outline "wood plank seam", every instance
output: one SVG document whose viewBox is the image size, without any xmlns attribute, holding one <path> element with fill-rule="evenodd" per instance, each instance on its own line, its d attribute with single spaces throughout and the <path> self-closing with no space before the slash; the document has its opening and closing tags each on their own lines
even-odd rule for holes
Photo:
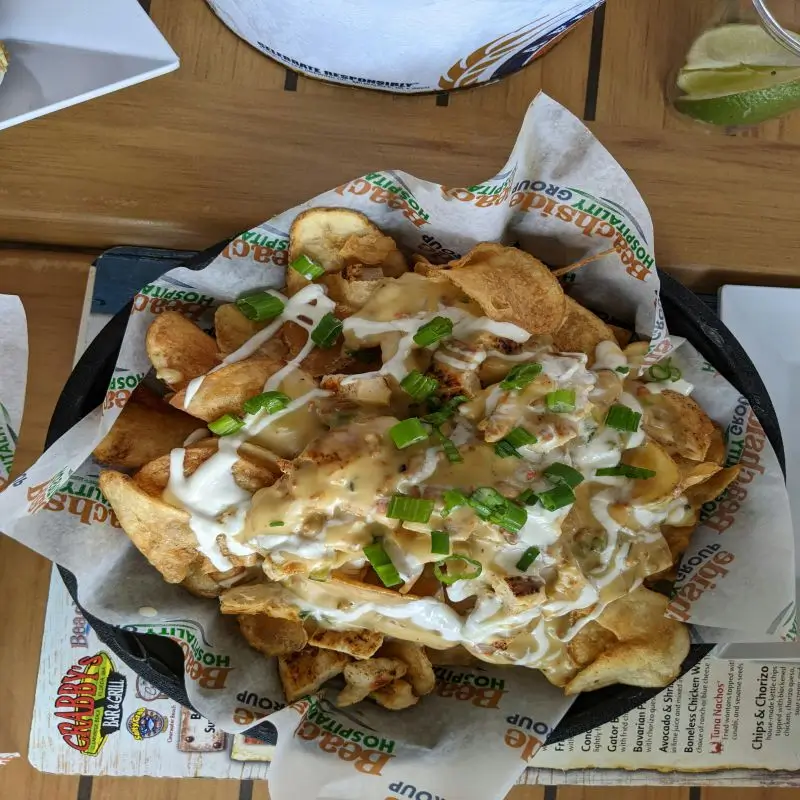
<svg viewBox="0 0 800 800">
<path fill-rule="evenodd" d="M 238 800 L 252 800 L 253 794 L 253 780 L 241 780 L 239 790 Z"/>
<path fill-rule="evenodd" d="M 598 92 L 602 62 L 602 54 L 605 24 L 605 15 L 606 7 L 603 3 L 594 11 L 588 69 L 585 104 L 583 118 L 587 121 L 594 121 L 596 117 Z"/>
<path fill-rule="evenodd" d="M 558 786 L 545 786 L 543 800 L 557 800 Z"/>
<path fill-rule="evenodd" d="M 93 783 L 93 779 L 92 776 L 82 775 L 79 779 L 76 796 L 76 800 L 91 800 Z"/>
<path fill-rule="evenodd" d="M 284 91 L 291 91 L 293 92 L 297 90 L 298 80 L 298 74 L 292 70 L 287 68 L 283 87 Z"/>
</svg>

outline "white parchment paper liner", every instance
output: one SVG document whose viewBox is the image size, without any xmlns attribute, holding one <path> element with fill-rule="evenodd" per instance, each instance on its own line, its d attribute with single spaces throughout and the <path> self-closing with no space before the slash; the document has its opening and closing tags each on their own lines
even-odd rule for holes
<svg viewBox="0 0 800 800">
<path fill-rule="evenodd" d="M 113 422 L 130 393 L 151 368 L 144 349 L 144 335 L 155 314 L 174 308 L 210 328 L 214 307 L 254 288 L 283 286 L 289 226 L 299 212 L 313 206 L 346 206 L 363 211 L 406 249 L 442 261 L 458 256 L 479 240 L 514 242 L 554 265 L 568 264 L 589 252 L 615 251 L 573 275 L 569 289 L 576 298 L 649 336 L 657 358 L 672 349 L 659 301 L 651 219 L 640 196 L 623 170 L 578 119 L 543 94 L 531 103 L 510 158 L 499 174 L 478 185 L 460 189 L 445 188 L 397 171 L 374 172 L 346 183 L 237 237 L 210 266 L 198 273 L 179 267 L 141 290 L 137 296 L 105 404 L 73 428 L 0 497 L 0 517 L 8 533 L 77 574 L 81 604 L 101 619 L 136 630 L 173 636 L 185 650 L 187 691 L 196 707 L 226 731 L 243 731 L 268 712 L 280 732 L 277 758 L 269 776 L 274 800 L 293 798 L 382 799 L 412 785 L 418 798 L 455 797 L 465 800 L 502 797 L 570 703 L 536 671 L 492 667 L 440 669 L 436 692 L 400 715 L 366 704 L 338 711 L 323 696 L 285 708 L 275 666 L 250 649 L 239 636 L 236 620 L 220 616 L 216 602 L 200 600 L 163 581 L 124 536 L 96 484 L 99 468 L 88 455 Z M 759 467 L 750 469 L 746 492 L 724 530 L 702 526 L 687 557 L 701 560 L 688 573 L 706 568 L 715 574 L 697 600 L 681 605 L 678 614 L 700 626 L 704 639 L 722 628 L 752 639 L 781 635 L 788 631 L 787 612 L 794 604 L 793 546 L 787 496 L 772 448 L 763 438 L 758 445 Z M 741 426 L 756 424 L 731 387 L 686 344 L 677 353 L 686 377 L 697 385 L 697 398 L 731 434 L 730 454 L 738 452 Z"/>
</svg>

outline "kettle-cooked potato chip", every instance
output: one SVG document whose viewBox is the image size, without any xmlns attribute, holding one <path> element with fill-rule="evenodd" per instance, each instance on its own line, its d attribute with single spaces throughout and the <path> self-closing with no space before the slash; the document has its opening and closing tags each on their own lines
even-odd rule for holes
<svg viewBox="0 0 800 800">
<path fill-rule="evenodd" d="M 570 296 L 565 296 L 566 310 L 562 323 L 552 335 L 554 347 L 563 352 L 581 352 L 589 356 L 589 364 L 593 362 L 597 345 L 603 341 L 616 341 L 614 333 L 609 326 L 596 315 L 575 301 Z"/>
<path fill-rule="evenodd" d="M 558 281 L 541 261 L 521 250 L 496 243 L 480 243 L 462 258 L 452 262 L 442 276 L 457 286 L 480 306 L 486 316 L 494 320 L 515 324 L 533 334 L 553 333 L 559 328 L 565 316 L 566 302 L 564 293 Z"/>
<path fill-rule="evenodd" d="M 174 408 L 145 386 L 139 385 L 127 402 L 111 429 L 93 451 L 94 458 L 102 464 L 124 469 L 136 468 L 181 446 L 190 435 L 201 427 L 196 418 Z"/>
<path fill-rule="evenodd" d="M 219 363 L 216 342 L 212 337 L 202 331 L 198 326 L 175 311 L 166 311 L 156 317 L 147 331 L 145 345 L 148 356 L 156 370 L 156 376 L 176 391 L 185 387 L 191 379 L 206 373 Z"/>
</svg>

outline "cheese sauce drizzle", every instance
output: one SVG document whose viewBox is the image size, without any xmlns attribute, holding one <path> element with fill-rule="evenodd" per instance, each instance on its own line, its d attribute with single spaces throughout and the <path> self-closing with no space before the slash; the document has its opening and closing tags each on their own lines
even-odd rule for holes
<svg viewBox="0 0 800 800">
<path fill-rule="evenodd" d="M 435 512 L 429 525 L 403 524 L 385 518 L 385 494 L 425 495 L 426 489 L 461 488 L 466 485 L 445 482 L 477 480 L 476 473 L 458 472 L 459 464 L 448 464 L 438 444 L 399 454 L 388 441 L 386 462 L 365 462 L 360 468 L 372 471 L 367 500 L 354 510 L 344 484 L 360 481 L 364 474 L 341 472 L 328 500 L 310 503 L 314 482 L 310 478 L 306 512 L 301 497 L 293 498 L 278 529 L 252 532 L 253 519 L 267 519 L 270 509 L 256 508 L 252 496 L 237 484 L 233 472 L 240 446 L 284 417 L 331 393 L 316 388 L 293 399 L 283 411 L 243 416 L 244 425 L 235 435 L 219 438 L 218 450 L 190 476 L 184 476 L 184 448 L 172 450 L 166 500 L 188 511 L 199 549 L 217 570 L 229 569 L 231 556 L 261 555 L 277 571 L 299 561 L 318 571 L 344 565 L 356 569 L 365 563 L 361 551 L 376 530 L 404 583 L 399 595 L 385 602 L 348 600 L 327 582 L 291 577 L 274 588 L 330 627 L 366 627 L 391 633 L 401 630 L 434 647 L 463 643 L 482 657 L 529 666 L 553 664 L 566 643 L 618 596 L 617 580 L 633 570 L 626 591 L 643 580 L 630 562 L 633 548 L 658 541 L 661 523 L 679 519 L 686 502 L 682 497 L 663 508 L 638 507 L 632 510 L 636 531 L 619 523 L 610 512 L 611 505 L 630 506 L 628 479 L 594 477 L 595 469 L 617 465 L 624 451 L 645 443 L 644 431 L 626 433 L 607 428 L 590 415 L 598 394 L 597 376 L 604 370 L 618 373 L 617 403 L 644 413 L 632 390 L 621 390 L 628 361 L 615 342 L 600 342 L 590 370 L 586 354 L 554 352 L 546 343 L 512 355 L 469 343 L 484 333 L 525 346 L 532 337 L 524 329 L 439 303 L 437 310 L 409 314 L 385 321 L 353 316 L 343 320 L 344 335 L 384 349 L 385 364 L 375 372 L 346 377 L 343 384 L 381 375 L 401 381 L 408 373 L 417 330 L 437 316 L 453 322 L 452 335 L 428 348 L 434 361 L 464 373 L 475 372 L 489 359 L 509 363 L 536 362 L 542 365 L 541 375 L 559 389 L 575 389 L 575 411 L 559 414 L 549 413 L 543 395 L 528 403 L 496 384 L 485 392 L 482 420 L 510 418 L 537 437 L 537 442 L 519 449 L 520 459 L 500 464 L 475 424 L 459 411 L 450 439 L 466 453 L 476 448 L 502 466 L 485 467 L 508 492 L 530 487 L 539 492 L 551 487 L 542 471 L 555 461 L 576 467 L 593 487 L 586 507 L 604 534 L 601 547 L 593 552 L 594 566 L 573 565 L 578 583 L 568 592 L 552 588 L 547 577 L 564 566 L 562 531 L 573 506 L 549 512 L 540 504 L 527 507 L 527 517 L 518 534 L 499 536 L 496 527 L 479 521 L 473 535 L 461 536 L 455 521 L 452 533 L 455 552 L 481 555 L 482 576 L 445 587 L 450 603 L 473 602 L 475 606 L 461 614 L 445 602 L 445 594 L 424 598 L 409 594 L 432 558 L 427 537 L 432 526 L 451 526 Z M 282 313 L 210 372 L 253 356 L 287 321 L 311 331 L 335 306 L 323 286 L 312 283 L 290 298 L 271 292 L 286 304 Z M 264 391 L 278 390 L 315 347 L 310 335 L 298 354 L 267 379 Z M 534 591 L 508 604 L 500 589 L 510 580 L 530 581 Z M 541 551 L 534 565 L 523 572 L 516 566 L 529 546 Z M 186 387 L 184 407 L 188 408 L 207 376 L 199 376 Z M 676 382 L 663 385 L 647 384 L 649 391 L 692 389 Z M 588 613 L 569 626 L 569 614 L 589 609 Z"/>
</svg>

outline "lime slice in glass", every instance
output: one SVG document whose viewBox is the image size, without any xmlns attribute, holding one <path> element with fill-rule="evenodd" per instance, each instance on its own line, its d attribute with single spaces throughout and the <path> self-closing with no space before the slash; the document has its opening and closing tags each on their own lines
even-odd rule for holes
<svg viewBox="0 0 800 800">
<path fill-rule="evenodd" d="M 724 69 L 681 70 L 677 79 L 677 84 L 680 89 L 690 95 L 712 97 L 739 93 L 766 88 L 800 79 L 800 67 L 793 68 L 779 67 L 756 68 L 750 67 L 740 67 L 736 68 Z"/>
<path fill-rule="evenodd" d="M 760 25 L 733 23 L 709 29 L 694 42 L 686 58 L 685 70 L 712 69 L 724 69 L 743 65 L 758 67 L 800 67 L 800 59 L 774 40 L 770 36 Z M 793 33 L 791 35 L 800 40 L 799 34 Z"/>
<path fill-rule="evenodd" d="M 699 95 L 687 95 L 674 100 L 675 109 L 692 118 L 712 124 L 724 126 L 755 125 L 783 114 L 800 107 L 800 79 L 775 84 L 769 87 L 718 96 Z"/>
</svg>

